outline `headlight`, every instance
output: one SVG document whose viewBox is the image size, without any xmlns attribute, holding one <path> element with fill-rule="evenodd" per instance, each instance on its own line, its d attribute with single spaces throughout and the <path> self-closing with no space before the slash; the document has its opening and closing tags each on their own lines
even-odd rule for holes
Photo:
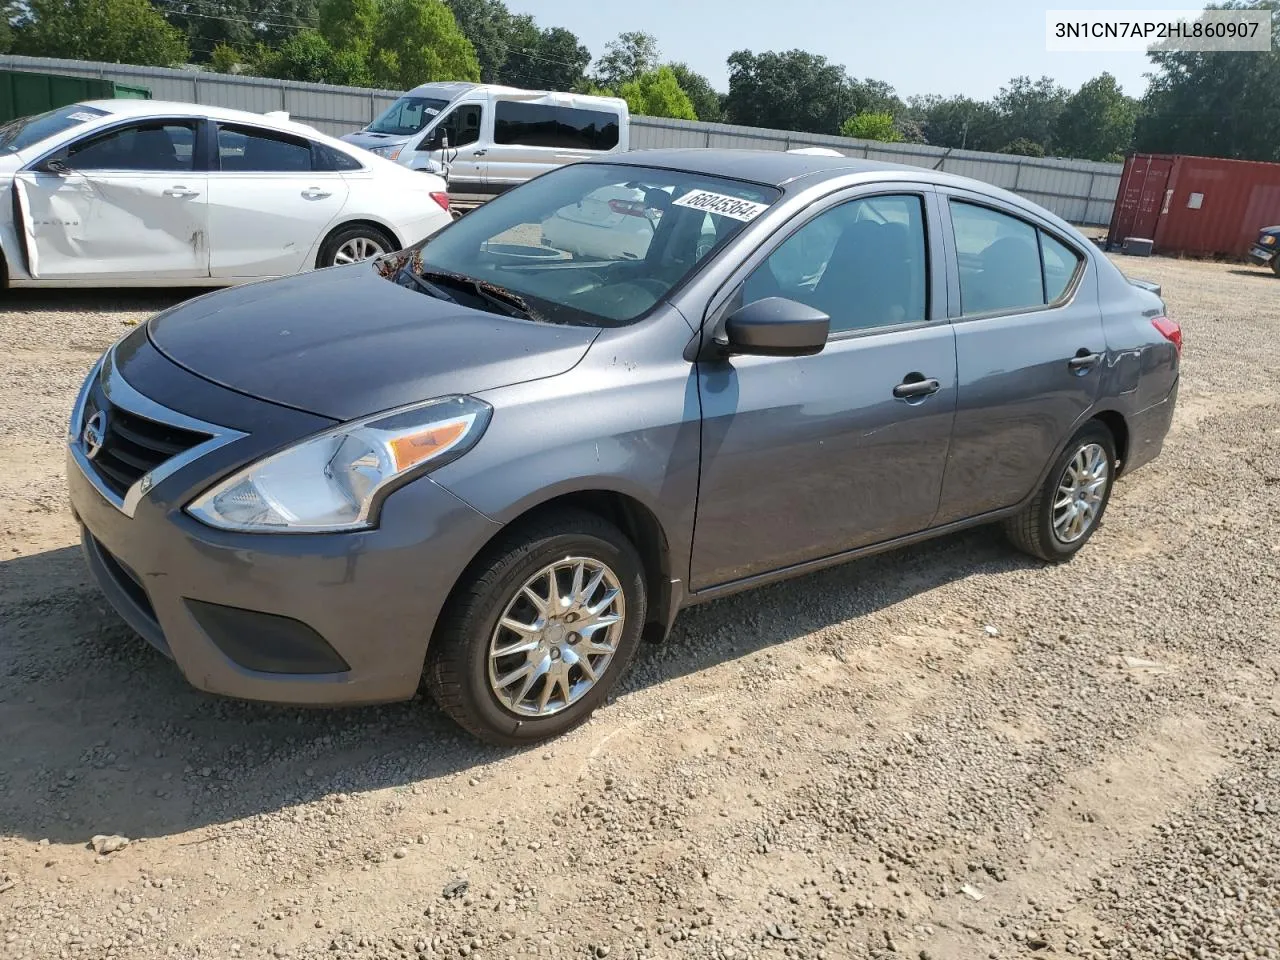
<svg viewBox="0 0 1280 960">
<path fill-rule="evenodd" d="M 1265 245 L 1274 245 L 1276 242 L 1276 236 L 1270 234 L 1265 236 L 1261 238 L 1261 243 Z"/>
<path fill-rule="evenodd" d="M 390 160 L 396 160 L 403 149 L 403 144 L 387 146 L 373 148 L 371 151 Z"/>
<path fill-rule="evenodd" d="M 240 471 L 198 496 L 187 508 L 188 513 L 212 528 L 257 532 L 303 533 L 360 529 L 374 526 L 376 506 L 395 486 L 461 456 L 478 441 L 488 423 L 493 408 L 476 398 L 460 396 L 439 399 L 345 424 L 299 442 Z"/>
</svg>

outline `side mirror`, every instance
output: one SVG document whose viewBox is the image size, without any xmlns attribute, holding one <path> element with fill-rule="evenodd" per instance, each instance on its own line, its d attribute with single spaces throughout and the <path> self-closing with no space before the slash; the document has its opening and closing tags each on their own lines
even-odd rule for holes
<svg viewBox="0 0 1280 960">
<path fill-rule="evenodd" d="M 60 177 L 65 176 L 70 172 L 64 161 L 56 156 L 48 158 L 34 168 L 39 172 L 56 175 Z"/>
<path fill-rule="evenodd" d="M 770 297 L 747 304 L 730 314 L 725 321 L 725 338 L 723 345 L 730 354 L 773 356 L 808 356 L 820 353 L 825 346 L 830 328 L 830 318 L 825 313 L 797 301 L 779 297 Z"/>
</svg>

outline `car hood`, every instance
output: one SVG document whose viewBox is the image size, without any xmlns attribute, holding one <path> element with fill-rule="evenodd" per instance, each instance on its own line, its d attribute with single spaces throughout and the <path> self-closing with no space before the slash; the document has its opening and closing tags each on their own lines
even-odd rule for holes
<svg viewBox="0 0 1280 960">
<path fill-rule="evenodd" d="M 361 130 L 341 137 L 343 141 L 365 148 L 382 147 L 387 147 L 405 143 L 411 138 L 407 136 L 376 133 L 365 130 Z"/>
<path fill-rule="evenodd" d="M 1280 225 L 1275 225 L 1271 226 L 1267 226 L 1260 228 L 1259 235 L 1280 235 Z"/>
<path fill-rule="evenodd" d="M 581 359 L 599 331 L 593 328 L 554 325 L 509 318 L 443 301 L 381 278 L 372 264 L 362 263 L 252 284 L 208 294 L 152 317 L 147 331 L 152 342 L 169 359 L 201 377 L 242 393 L 338 420 L 348 420 L 402 405 L 449 394 L 472 393 L 564 373 Z"/>
</svg>

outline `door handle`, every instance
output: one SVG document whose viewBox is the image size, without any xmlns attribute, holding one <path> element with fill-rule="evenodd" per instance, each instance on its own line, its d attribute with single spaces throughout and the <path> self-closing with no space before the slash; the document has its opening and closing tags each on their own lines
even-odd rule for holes
<svg viewBox="0 0 1280 960">
<path fill-rule="evenodd" d="M 478 149 L 473 152 L 473 157 L 480 157 L 486 155 L 487 150 L 482 148 L 483 149 Z"/>
<path fill-rule="evenodd" d="M 895 398 L 907 400 L 914 399 L 922 399 L 940 390 L 940 383 L 937 379 L 925 378 L 919 374 L 909 374 L 903 382 L 894 387 L 892 393 Z"/>
<path fill-rule="evenodd" d="M 1075 356 L 1068 360 L 1068 366 L 1072 371 L 1081 372 L 1085 372 L 1101 361 L 1102 355 L 1098 353 L 1090 353 L 1085 347 L 1077 351 Z"/>
<path fill-rule="evenodd" d="M 307 199 L 323 199 L 332 195 L 330 193 L 313 186 L 302 191 L 302 196 Z"/>
<path fill-rule="evenodd" d="M 185 199 L 199 196 L 198 192 L 189 190 L 184 186 L 179 185 L 170 188 L 163 191 L 163 194 L 168 197 L 178 199 Z"/>
</svg>

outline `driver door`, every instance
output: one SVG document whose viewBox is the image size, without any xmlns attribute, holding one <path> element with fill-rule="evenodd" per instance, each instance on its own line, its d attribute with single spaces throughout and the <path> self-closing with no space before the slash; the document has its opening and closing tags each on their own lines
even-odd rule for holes
<svg viewBox="0 0 1280 960">
<path fill-rule="evenodd" d="M 479 193 L 488 173 L 486 138 L 482 136 L 486 114 L 482 104 L 464 103 L 456 106 L 434 124 L 424 137 L 418 149 L 440 156 L 442 137 L 448 135 L 448 150 L 443 152 L 443 162 L 447 165 L 449 173 L 448 180 L 450 191 L 454 193 Z"/>
<path fill-rule="evenodd" d="M 847 193 L 829 200 L 770 250 L 752 258 L 729 300 L 712 315 L 716 320 L 744 304 L 779 296 L 811 305 L 831 317 L 829 340 L 820 354 L 802 357 L 736 356 L 697 363 L 702 408 L 702 456 L 690 580 L 693 590 L 706 589 L 914 533 L 931 527 L 938 509 L 957 401 L 956 333 L 947 319 L 944 255 L 932 194 L 913 184 L 872 194 Z"/>
<path fill-rule="evenodd" d="M 187 279 L 209 276 L 207 176 L 197 161 L 201 122 L 191 119 L 147 119 L 78 140 L 53 155 L 60 169 L 27 169 L 15 176 L 32 276 L 48 280 L 105 277 L 122 280 Z"/>
</svg>

